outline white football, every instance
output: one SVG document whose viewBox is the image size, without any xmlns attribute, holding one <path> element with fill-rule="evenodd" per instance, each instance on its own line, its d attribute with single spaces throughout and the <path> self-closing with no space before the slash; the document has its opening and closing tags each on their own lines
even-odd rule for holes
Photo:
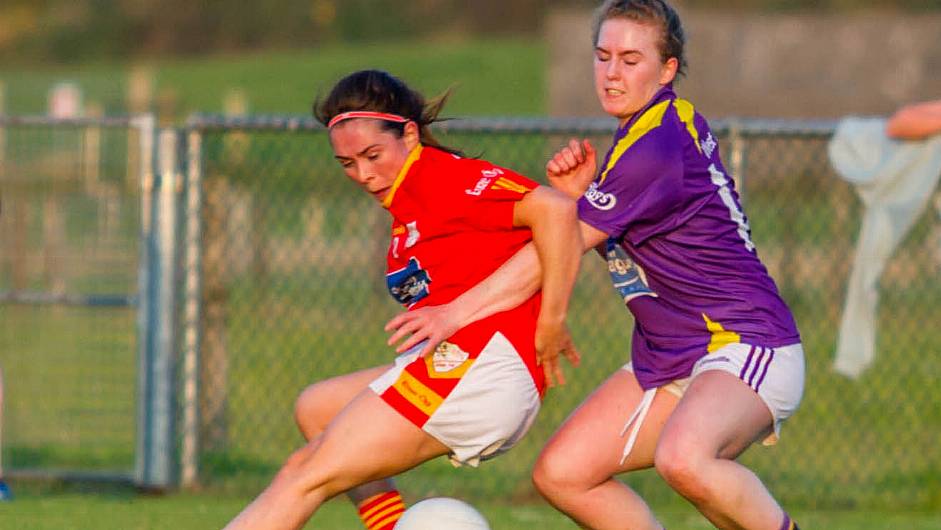
<svg viewBox="0 0 941 530">
<path fill-rule="evenodd" d="M 457 499 L 445 497 L 436 497 L 427 499 L 417 503 L 406 510 L 395 526 L 395 530 L 491 530 L 485 518 L 473 507 L 467 503 Z"/>
</svg>

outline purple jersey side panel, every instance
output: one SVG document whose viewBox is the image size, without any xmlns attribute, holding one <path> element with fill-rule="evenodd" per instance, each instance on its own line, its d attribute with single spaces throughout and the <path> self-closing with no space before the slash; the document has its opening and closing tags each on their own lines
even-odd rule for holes
<svg viewBox="0 0 941 530">
<path fill-rule="evenodd" d="M 737 193 L 720 160 L 717 143 L 705 120 L 686 101 L 677 99 L 671 88 L 663 88 L 648 106 L 618 131 L 598 177 L 579 201 L 579 218 L 609 235 L 608 260 L 614 286 L 636 318 L 631 352 L 636 376 L 645 389 L 688 376 L 695 361 L 728 343 L 745 342 L 772 348 L 801 341 L 791 313 L 755 251 Z"/>
</svg>

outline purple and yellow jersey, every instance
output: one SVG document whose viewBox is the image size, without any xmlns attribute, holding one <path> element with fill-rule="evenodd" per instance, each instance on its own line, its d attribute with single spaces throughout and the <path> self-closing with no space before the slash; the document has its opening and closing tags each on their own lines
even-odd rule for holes
<svg viewBox="0 0 941 530">
<path fill-rule="evenodd" d="M 632 351 L 633 371 L 644 389 L 652 388 L 689 375 L 695 361 L 729 343 L 743 342 L 771 348 L 800 342 L 794 319 L 758 256 L 750 237 L 750 230 L 732 182 L 720 160 L 717 142 L 704 118 L 686 100 L 678 99 L 670 86 L 662 88 L 649 104 L 618 130 L 596 178 L 578 202 L 580 220 L 608 234 L 607 259 L 614 286 L 635 317 Z"/>
</svg>

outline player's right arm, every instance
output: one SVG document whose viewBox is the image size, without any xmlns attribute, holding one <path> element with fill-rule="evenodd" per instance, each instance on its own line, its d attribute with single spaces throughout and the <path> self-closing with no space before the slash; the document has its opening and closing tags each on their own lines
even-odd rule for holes
<svg viewBox="0 0 941 530">
<path fill-rule="evenodd" d="M 571 139 L 567 145 L 559 150 L 546 164 L 546 176 L 551 185 L 573 199 L 577 199 L 583 195 L 594 179 L 596 174 L 596 151 L 590 142 L 586 139 L 579 140 Z M 598 233 L 583 234 L 583 237 L 589 237 L 594 240 L 601 236 L 599 231 L 583 223 L 582 232 L 589 232 L 593 230 Z M 601 239 L 594 248 L 600 257 L 605 258 L 605 239 Z"/>
<path fill-rule="evenodd" d="M 429 306 L 399 314 L 387 323 L 385 330 L 392 333 L 388 341 L 389 346 L 402 341 L 395 350 L 400 353 L 424 340 L 428 340 L 420 355 L 428 355 L 437 344 L 463 327 L 494 314 L 517 307 L 534 294 L 543 283 L 543 271 L 536 245 L 532 242 L 526 245 L 486 279 L 447 304 L 436 306 Z M 557 152 L 547 164 L 547 176 L 552 186 L 571 198 L 577 198 L 586 190 L 593 179 L 596 165 L 594 149 L 588 141 L 571 140 L 568 145 Z M 581 235 L 581 253 L 602 244 L 608 237 L 605 233 L 579 220 L 578 229 Z M 542 353 L 547 356 L 558 355 L 557 351 Z"/>
<path fill-rule="evenodd" d="M 532 296 L 540 288 L 543 272 L 536 246 L 530 241 L 488 277 L 447 304 L 425 307 L 401 313 L 386 323 L 385 330 L 392 333 L 388 341 L 389 346 L 402 341 L 396 348 L 397 353 L 403 352 L 424 340 L 428 341 L 420 355 L 428 355 L 437 344 L 465 326 L 497 313 L 517 307 Z M 604 242 L 608 236 L 603 232 L 583 222 L 579 221 L 583 252 Z"/>
<path fill-rule="evenodd" d="M 535 346 L 538 360 L 542 365 L 549 385 L 564 384 L 564 376 L 558 361 L 558 354 L 564 354 L 574 365 L 579 362 L 580 357 L 572 342 L 566 322 L 569 300 L 577 276 L 581 253 L 576 251 L 582 247 L 575 202 L 564 194 L 549 187 L 539 186 L 514 205 L 513 225 L 530 228 L 542 268 L 541 292 L 542 298 L 535 334 Z"/>
</svg>

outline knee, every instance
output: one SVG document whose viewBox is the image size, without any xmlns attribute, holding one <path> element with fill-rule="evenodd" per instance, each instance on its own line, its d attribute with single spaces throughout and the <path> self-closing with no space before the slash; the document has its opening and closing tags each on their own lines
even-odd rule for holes
<svg viewBox="0 0 941 530">
<path fill-rule="evenodd" d="M 320 384 L 316 383 L 305 388 L 299 395 L 294 406 L 294 416 L 295 422 L 305 437 L 309 440 L 324 430 L 326 423 L 321 420 L 319 407 L 321 399 L 321 391 Z"/>
<path fill-rule="evenodd" d="M 567 458 L 559 452 L 547 448 L 538 458 L 532 471 L 532 480 L 535 487 L 542 496 L 550 500 L 559 497 L 569 490 L 578 489 L 579 479 L 579 466 L 574 463 L 571 458 Z"/>
<path fill-rule="evenodd" d="M 684 440 L 680 438 L 665 438 L 661 440 L 656 449 L 654 456 L 654 465 L 659 475 L 676 491 L 695 504 L 708 498 L 708 490 L 703 479 L 703 474 L 701 470 L 706 458 L 704 454 L 695 446 L 695 440 Z"/>
</svg>

